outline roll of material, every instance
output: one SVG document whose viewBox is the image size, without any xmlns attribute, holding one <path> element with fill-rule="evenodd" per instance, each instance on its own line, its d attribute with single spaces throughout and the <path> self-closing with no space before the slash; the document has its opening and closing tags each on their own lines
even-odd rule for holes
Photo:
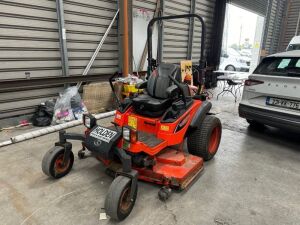
<svg viewBox="0 0 300 225">
<path fill-rule="evenodd" d="M 15 136 L 10 138 L 10 140 L 5 141 L 1 143 L 0 144 L 0 148 L 2 147 L 16 143 L 17 143 L 35 138 L 41 136 L 59 131 L 65 129 L 77 126 L 82 124 L 82 121 L 76 120 L 74 120 L 66 123 L 52 126 L 35 131 L 30 132 L 20 135 Z M 116 111 L 110 111 L 112 112 L 108 112 L 94 115 L 97 120 L 105 118 L 112 116 L 114 116 L 115 112 Z"/>
</svg>

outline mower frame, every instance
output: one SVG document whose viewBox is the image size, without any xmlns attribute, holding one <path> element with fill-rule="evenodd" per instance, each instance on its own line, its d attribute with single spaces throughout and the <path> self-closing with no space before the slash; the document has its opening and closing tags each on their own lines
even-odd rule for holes
<svg viewBox="0 0 300 225">
<path fill-rule="evenodd" d="M 178 114 L 173 115 L 170 122 L 169 117 L 160 116 L 161 120 L 157 118 L 149 118 L 142 114 L 137 114 L 127 101 L 121 102 L 116 93 L 113 84 L 113 80 L 118 74 L 118 72 L 109 78 L 110 87 L 118 104 L 118 109 L 112 126 L 107 128 L 97 125 L 96 120 L 93 116 L 85 114 L 83 120 L 85 121 L 85 116 L 89 117 L 89 122 L 84 122 L 87 129 L 84 134 L 68 133 L 64 130 L 59 132 L 59 141 L 55 143 L 54 149 L 50 149 L 44 157 L 42 164 L 42 168 L 45 174 L 55 178 L 59 178 L 66 175 L 71 170 L 67 169 L 59 175 L 53 172 L 54 163 L 59 159 L 57 165 L 62 168 L 68 167 L 72 168 L 74 157 L 72 150 L 72 144 L 67 140 L 76 140 L 82 142 L 82 148 L 78 153 L 78 158 L 83 158 L 85 149 L 95 154 L 99 160 L 103 162 L 104 166 L 110 169 L 110 163 L 116 160 L 120 165 L 113 171 L 118 180 L 118 183 L 113 182 L 113 184 L 122 185 L 130 188 L 127 201 L 134 205 L 137 192 L 137 183 L 139 179 L 162 185 L 163 187 L 159 193 L 160 200 L 166 200 L 170 194 L 169 187 L 185 187 L 196 178 L 203 168 L 203 158 L 196 154 L 187 154 L 183 152 L 183 140 L 200 127 L 208 115 L 212 105 L 200 96 L 191 97 L 187 99 L 183 88 L 179 82 L 170 75 L 169 78 L 177 87 L 182 96 L 183 109 L 178 107 Z M 206 63 L 204 58 L 206 29 L 204 21 L 202 17 L 195 14 L 186 14 L 182 15 L 168 16 L 154 18 L 149 22 L 147 30 L 148 40 L 148 70 L 147 72 L 148 78 L 157 65 L 155 61 L 152 57 L 152 29 L 155 22 L 159 21 L 184 18 L 197 18 L 200 22 L 202 26 L 201 47 L 199 64 L 197 68 L 199 72 L 203 72 Z M 129 123 L 128 119 L 132 114 L 140 123 L 147 124 L 155 127 L 145 128 L 140 131 L 135 127 L 129 128 L 130 132 L 135 128 L 135 132 L 148 133 L 161 142 L 153 146 L 142 141 L 131 142 L 131 133 L 128 141 L 125 137 L 124 128 L 128 129 Z M 105 203 L 105 208 L 107 202 L 110 215 L 115 219 L 120 220 L 124 219 L 128 214 L 124 217 L 119 215 L 119 211 L 115 211 L 115 205 L 112 208 L 110 201 L 121 201 L 117 199 L 113 199 L 119 189 L 117 188 L 112 191 L 109 189 L 108 193 L 113 193 Z M 126 142 L 130 142 L 130 147 L 123 147 Z M 180 145 L 182 149 L 172 148 L 176 145 Z M 120 199 L 126 191 L 124 186 Z M 163 164 L 168 165 L 161 170 Z M 168 173 L 172 175 L 170 177 L 164 174 Z M 163 131 L 162 127 L 169 127 Z M 188 100 L 193 101 L 188 105 Z M 100 134 L 104 139 L 99 138 Z M 58 157 L 59 153 L 62 160 Z M 174 166 L 179 166 L 175 169 L 174 170 Z M 150 140 L 152 138 L 145 136 Z M 123 181 L 119 182 L 121 178 Z"/>
<path fill-rule="evenodd" d="M 205 46 L 206 30 L 206 26 L 204 21 L 202 17 L 196 14 L 185 14 L 181 15 L 176 15 L 159 17 L 153 18 L 149 23 L 147 29 L 147 33 L 148 53 L 148 63 L 147 76 L 149 77 L 151 73 L 155 68 L 156 66 L 156 62 L 153 58 L 152 44 L 153 24 L 154 26 L 155 22 L 167 20 L 177 19 L 186 18 L 196 18 L 200 21 L 202 29 L 201 34 L 201 41 L 200 56 L 198 68 L 201 70 L 205 68 L 206 61 L 205 58 L 205 52 L 206 44 Z"/>
</svg>

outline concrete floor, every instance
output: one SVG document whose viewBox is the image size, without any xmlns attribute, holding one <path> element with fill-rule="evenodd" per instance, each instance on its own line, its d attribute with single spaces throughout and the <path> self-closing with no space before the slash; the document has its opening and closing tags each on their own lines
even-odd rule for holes
<svg viewBox="0 0 300 225">
<path fill-rule="evenodd" d="M 130 216 L 119 224 L 142 225 L 156 224 L 215 225 L 265 225 L 293 225 L 300 224 L 300 140 L 298 135 L 268 128 L 260 131 L 249 130 L 246 122 L 237 116 L 237 106 L 231 97 L 226 96 L 218 101 L 213 101 L 215 111 L 221 119 L 223 124 L 223 136 L 219 151 L 213 160 L 205 164 L 205 171 L 195 184 L 186 192 L 174 193 L 168 203 L 163 203 L 158 200 L 157 193 L 160 187 L 139 181 L 139 188 L 137 202 Z M 104 168 L 92 156 L 84 160 L 80 160 L 76 157 L 73 169 L 67 176 L 59 180 L 53 180 L 45 176 L 41 170 L 41 161 L 44 154 L 53 144 L 57 137 L 56 133 L 21 143 L 1 148 L 0 153 L 0 225 L 31 224 L 62 224 L 66 225 L 77 224 L 116 224 L 109 220 L 99 220 L 99 214 L 103 211 L 105 195 L 112 179 L 104 173 Z M 74 143 L 73 147 L 74 151 L 80 148 L 79 143 Z M 69 130 L 81 132 L 82 127 L 77 127 Z M 99 122 L 106 125 L 110 119 L 106 119 Z"/>
</svg>

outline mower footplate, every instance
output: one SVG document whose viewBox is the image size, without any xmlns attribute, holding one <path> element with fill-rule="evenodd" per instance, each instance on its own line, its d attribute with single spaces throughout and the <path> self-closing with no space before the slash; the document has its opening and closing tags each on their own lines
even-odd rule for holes
<svg viewBox="0 0 300 225">
<path fill-rule="evenodd" d="M 152 148 L 153 148 L 164 142 L 164 140 L 158 138 L 153 134 L 140 131 L 139 132 L 139 141 L 143 142 L 146 145 Z"/>
<path fill-rule="evenodd" d="M 151 181 L 160 184 L 168 186 L 176 187 L 180 189 L 185 189 L 197 176 L 201 172 L 203 168 L 203 159 L 199 157 L 180 151 L 168 148 L 162 153 L 157 156 L 156 161 L 157 159 L 156 165 L 153 166 L 152 170 L 148 169 L 139 169 L 139 178 L 142 180 Z"/>
</svg>

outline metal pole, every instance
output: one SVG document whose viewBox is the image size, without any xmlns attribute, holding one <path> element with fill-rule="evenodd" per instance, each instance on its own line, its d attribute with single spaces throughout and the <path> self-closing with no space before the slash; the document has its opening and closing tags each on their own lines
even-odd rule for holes
<svg viewBox="0 0 300 225">
<path fill-rule="evenodd" d="M 299 11 L 298 22 L 297 20 L 297 25 L 295 33 L 295 36 L 299 35 L 298 34 L 300 22 L 300 13 Z"/>
<path fill-rule="evenodd" d="M 216 0 L 214 12 L 214 22 L 212 28 L 213 31 L 212 36 L 212 40 L 209 47 L 210 51 L 208 51 L 207 56 L 208 61 L 207 59 L 208 66 L 212 66 L 216 67 L 219 66 L 221 53 L 224 27 L 226 18 L 226 8 L 227 0 Z"/>
<path fill-rule="evenodd" d="M 164 26 L 163 21 L 160 21 L 158 24 L 158 40 L 157 63 L 160 64 L 162 62 L 163 58 L 163 40 Z M 157 3 L 158 13 L 157 13 L 159 17 L 165 16 L 164 15 L 164 0 L 158 0 Z M 154 18 L 156 15 L 156 11 L 154 14 Z"/>
<path fill-rule="evenodd" d="M 64 15 L 63 0 L 56 0 L 56 5 L 58 24 L 59 33 L 60 49 L 61 58 L 62 68 L 62 75 L 65 76 L 69 76 L 69 72 L 68 53 L 67 48 L 66 31 L 65 26 Z"/>
<path fill-rule="evenodd" d="M 160 63 L 161 61 L 163 56 L 162 55 L 163 48 L 162 44 L 163 40 L 163 27 L 159 27 L 158 30 L 158 55 L 157 53 L 158 59 L 156 60 Z M 143 70 L 145 62 L 146 62 L 148 50 L 148 42 L 146 39 L 146 41 L 142 55 L 141 60 L 140 59 L 138 70 L 141 71 Z M 160 13 L 163 14 L 163 8 L 164 0 L 157 0 L 156 5 L 156 6 L 153 17 L 154 18 L 158 16 L 159 16 Z M 162 8 L 162 10 L 159 9 Z"/>
<path fill-rule="evenodd" d="M 188 42 L 187 59 L 191 60 L 192 58 L 193 41 L 194 33 L 194 24 L 195 18 L 193 17 L 192 16 L 189 20 L 189 27 Z M 191 14 L 195 14 L 196 2 L 196 0 L 191 0 L 191 7 L 190 12 Z"/>
<path fill-rule="evenodd" d="M 85 69 L 82 75 L 84 76 L 87 75 L 97 56 L 99 52 L 102 47 L 102 46 L 110 31 L 119 13 L 119 9 L 118 9 L 110 24 L 101 40 L 96 49 L 88 64 Z M 77 85 L 78 90 L 83 82 L 79 82 Z"/>
<path fill-rule="evenodd" d="M 123 0 L 122 10 L 123 28 L 123 41 L 122 39 L 123 45 L 123 76 L 128 76 L 129 72 L 129 40 L 128 27 L 129 29 L 128 22 L 128 0 Z"/>
</svg>

